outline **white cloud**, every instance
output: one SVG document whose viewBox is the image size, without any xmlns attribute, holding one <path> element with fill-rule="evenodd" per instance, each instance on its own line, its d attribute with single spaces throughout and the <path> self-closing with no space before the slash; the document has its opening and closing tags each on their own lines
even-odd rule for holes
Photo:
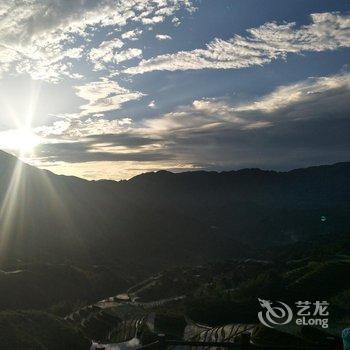
<svg viewBox="0 0 350 350">
<path fill-rule="evenodd" d="M 19 59 L 20 55 L 16 50 L 6 46 L 7 45 L 1 45 L 0 43 L 0 79 L 2 75 L 2 74 L 6 72 L 10 69 L 11 64 L 15 61 Z"/>
<path fill-rule="evenodd" d="M 172 22 L 175 27 L 178 27 L 181 23 L 180 19 L 176 17 L 174 17 L 171 22 Z"/>
<path fill-rule="evenodd" d="M 126 39 L 134 41 L 139 39 L 139 37 L 143 32 L 143 30 L 137 29 L 133 30 L 131 30 L 124 33 L 121 36 L 122 39 Z"/>
<path fill-rule="evenodd" d="M 319 13 L 311 15 L 311 24 L 298 27 L 293 23 L 278 24 L 274 22 L 267 23 L 257 28 L 248 29 L 249 35 L 245 37 L 238 35 L 229 40 L 216 39 L 209 43 L 205 49 L 197 49 L 190 51 L 182 51 L 172 54 L 161 55 L 147 60 L 142 60 L 137 67 L 126 68 L 125 72 L 131 74 L 140 74 L 153 71 L 165 70 L 169 71 L 207 69 L 236 69 L 265 64 L 277 59 L 285 59 L 288 53 L 296 54 L 308 51 L 313 51 L 317 52 L 329 50 L 335 50 L 344 47 L 350 47 L 350 15 L 344 15 L 337 13 Z"/>
<path fill-rule="evenodd" d="M 148 105 L 148 107 L 152 108 L 152 109 L 156 108 L 156 104 L 155 100 L 152 100 Z"/>
<path fill-rule="evenodd" d="M 120 39 L 117 38 L 112 40 L 103 42 L 96 48 L 91 49 L 90 53 L 89 54 L 89 58 L 94 65 L 94 66 L 96 70 L 100 70 L 106 67 L 106 64 L 112 61 L 114 57 L 115 53 L 116 50 L 121 48 L 124 44 Z"/>
<path fill-rule="evenodd" d="M 77 138 L 81 138 L 92 135 L 115 134 L 122 132 L 126 132 L 130 129 L 132 122 L 131 118 L 124 118 L 111 120 L 95 117 L 91 117 L 85 120 L 78 119 L 64 120 L 60 120 L 55 122 L 51 125 L 38 127 L 34 130 L 36 134 L 43 138 L 60 139 L 60 140 L 71 141 L 77 140 Z"/>
<path fill-rule="evenodd" d="M 148 128 L 148 133 L 157 134 L 196 131 L 213 128 L 229 123 L 237 126 L 237 128 L 249 124 L 249 121 L 246 121 L 236 113 L 234 107 L 224 100 L 214 99 L 204 99 L 193 101 L 192 105 L 180 108 L 179 110 L 165 114 L 159 118 L 150 119 L 145 121 L 146 131 Z"/>
<path fill-rule="evenodd" d="M 137 48 L 129 48 L 129 49 L 116 53 L 115 53 L 112 61 L 118 64 L 125 61 L 135 58 L 141 58 L 142 56 L 142 50 Z"/>
<path fill-rule="evenodd" d="M 76 48 L 71 48 L 67 50 L 66 49 L 65 55 L 66 57 L 78 59 L 78 58 L 82 57 L 83 51 L 84 51 L 82 47 L 74 47 Z"/>
<path fill-rule="evenodd" d="M 206 99 L 196 100 L 189 106 L 181 108 L 177 111 L 165 114 L 159 118 L 155 118 L 145 121 L 146 130 L 144 134 L 153 133 L 195 132 L 202 130 L 208 130 L 224 126 L 239 130 L 250 130 L 270 127 L 281 121 L 316 118 L 327 111 L 340 114 L 349 109 L 347 102 L 350 91 L 350 72 L 327 77 L 311 78 L 297 83 L 279 87 L 269 94 L 259 99 L 240 105 L 234 105 L 223 99 Z"/>
<path fill-rule="evenodd" d="M 142 23 L 146 25 L 150 25 L 160 23 L 164 21 L 165 19 L 165 17 L 163 16 L 155 16 L 151 18 L 142 18 Z"/>
<path fill-rule="evenodd" d="M 166 40 L 171 40 L 172 38 L 171 36 L 163 34 L 157 34 L 156 37 L 156 39 L 161 41 Z"/>
<path fill-rule="evenodd" d="M 88 83 L 84 85 L 76 86 L 76 94 L 83 99 L 87 100 L 88 104 L 83 105 L 80 107 L 82 111 L 79 116 L 82 116 L 91 114 L 102 113 L 119 109 L 125 103 L 134 100 L 138 100 L 145 95 L 140 92 L 131 91 L 122 87 L 116 82 L 103 77 L 101 80 Z"/>
<path fill-rule="evenodd" d="M 49 1 L 35 0 L 2 0 L 0 6 L 0 75 L 10 71 L 30 74 L 35 79 L 41 79 L 56 82 L 65 77 L 81 78 L 74 70 L 74 60 L 81 57 L 82 51 L 81 43 L 83 40 L 86 50 L 89 43 L 101 28 L 111 26 L 114 34 L 128 23 L 139 23 L 141 19 L 139 14 L 147 12 L 150 21 L 157 23 L 167 16 L 165 9 L 163 15 L 155 14 L 158 10 L 170 8 L 172 13 L 181 9 L 192 9 L 192 4 L 187 0 L 169 0 L 148 2 L 143 0 L 103 0 L 99 1 L 91 0 L 70 1 L 62 0 Z M 98 54 L 103 50 L 91 52 L 88 57 L 98 61 L 103 59 Z M 97 61 L 97 68 L 101 68 Z M 136 29 L 135 34 L 139 33 Z"/>
<path fill-rule="evenodd" d="M 107 69 L 122 62 L 135 58 L 142 58 L 142 50 L 137 48 L 129 48 L 125 50 L 121 51 L 116 50 L 124 45 L 118 38 L 113 40 L 104 42 L 97 48 L 95 48 L 90 51 L 89 57 L 91 61 L 94 65 L 94 70 L 100 70 Z"/>
<path fill-rule="evenodd" d="M 289 85 L 279 87 L 270 94 L 256 101 L 236 107 L 235 110 L 239 112 L 259 111 L 265 113 L 273 113 L 283 109 L 289 108 L 291 106 L 312 101 L 318 96 L 329 91 L 336 91 L 340 89 L 350 90 L 350 74 L 340 74 L 328 77 L 310 78 L 304 81 Z"/>
</svg>

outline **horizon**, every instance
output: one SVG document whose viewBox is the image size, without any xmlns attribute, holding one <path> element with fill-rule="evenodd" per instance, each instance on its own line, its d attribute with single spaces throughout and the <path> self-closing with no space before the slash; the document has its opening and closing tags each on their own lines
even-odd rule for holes
<svg viewBox="0 0 350 350">
<path fill-rule="evenodd" d="M 274 169 L 269 168 L 267 169 L 260 167 L 249 167 L 233 169 L 225 170 L 211 170 L 201 169 L 195 170 L 177 171 L 173 171 L 166 169 L 161 169 L 150 171 L 143 172 L 128 178 L 116 179 L 117 180 L 105 178 L 90 179 L 73 175 L 61 174 L 55 172 L 44 168 L 41 168 L 23 160 L 15 155 L 0 149 L 0 154 L 4 153 L 27 165 L 31 166 L 40 170 L 48 171 L 54 175 L 59 176 L 70 177 L 74 177 L 82 180 L 86 180 L 91 182 L 98 181 L 111 181 L 120 182 L 127 181 L 131 180 L 136 177 L 149 174 L 155 174 L 163 172 L 174 174 L 181 174 L 196 173 L 200 172 L 221 174 L 222 173 L 239 172 L 249 170 L 259 170 L 263 172 L 287 173 L 296 171 L 301 170 L 324 167 L 329 167 L 336 166 L 344 164 L 350 164 L 350 160 L 341 162 L 329 163 L 315 164 L 311 164 L 304 167 L 300 167 L 282 170 Z"/>
<path fill-rule="evenodd" d="M 145 172 L 165 169 L 175 172 L 197 170 L 227 170 L 253 167 L 281 170 L 299 168 L 315 164 L 342 162 L 349 159 L 350 142 L 348 137 L 350 105 L 350 3 L 345 0 L 339 0 L 326 3 L 322 0 L 302 1 L 256 0 L 223 0 L 219 2 L 178 0 L 155 1 L 151 3 L 139 0 L 132 3 L 122 0 L 84 1 L 79 5 L 67 1 L 18 3 L 5 0 L 0 7 L 0 148 L 13 153 L 31 164 L 57 173 L 91 179 L 126 179 Z"/>
</svg>

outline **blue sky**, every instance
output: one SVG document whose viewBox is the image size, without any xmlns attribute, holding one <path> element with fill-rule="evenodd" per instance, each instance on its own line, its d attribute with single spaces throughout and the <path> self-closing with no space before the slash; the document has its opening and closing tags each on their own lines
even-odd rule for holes
<svg viewBox="0 0 350 350">
<path fill-rule="evenodd" d="M 213 170 L 227 170 L 248 167 L 282 170 L 311 165 L 349 160 L 350 75 L 350 3 L 344 0 L 217 0 L 167 0 L 145 1 L 108 0 L 94 1 L 37 0 L 25 1 L 4 0 L 0 6 L 0 148 L 18 155 L 32 164 L 62 174 L 75 175 L 91 179 L 107 178 L 116 179 L 128 178 L 142 172 L 164 169 L 179 171 L 204 169 Z"/>
</svg>

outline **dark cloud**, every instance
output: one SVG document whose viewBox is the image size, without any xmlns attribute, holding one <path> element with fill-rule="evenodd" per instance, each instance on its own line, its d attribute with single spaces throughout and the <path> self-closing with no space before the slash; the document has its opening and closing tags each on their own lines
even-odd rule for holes
<svg viewBox="0 0 350 350">
<path fill-rule="evenodd" d="M 39 146 L 36 151 L 37 156 L 49 161 L 61 161 L 69 163 L 78 163 L 91 162 L 108 161 L 115 162 L 124 161 L 147 162 L 153 161 L 153 162 L 169 160 L 173 159 L 175 156 L 164 152 L 145 151 L 133 152 L 135 153 L 127 152 L 111 152 L 97 151 L 92 148 L 93 143 L 87 142 L 76 142 L 72 143 L 60 143 L 44 144 Z"/>
<path fill-rule="evenodd" d="M 131 148 L 136 148 L 142 146 L 153 144 L 160 141 L 159 139 L 150 137 L 138 136 L 137 134 L 129 133 L 121 133 L 117 134 L 113 134 L 91 135 L 86 138 L 90 140 L 91 144 L 106 143 L 112 146 L 123 146 Z"/>
<path fill-rule="evenodd" d="M 212 169 L 219 168 L 230 169 L 244 166 L 280 168 L 285 169 L 318 163 L 329 163 L 341 161 L 348 161 L 350 157 L 350 100 L 349 75 L 316 80 L 280 90 L 268 96 L 256 104 L 253 103 L 245 108 L 231 110 L 228 105 L 225 110 L 230 111 L 224 116 L 227 121 L 210 128 L 196 127 L 185 127 L 169 133 L 165 138 L 165 143 L 167 152 L 176 154 L 178 158 L 199 167 Z M 204 121 L 214 115 L 218 107 L 214 105 L 211 112 L 210 107 L 202 112 Z M 198 110 L 193 111 L 189 110 L 187 117 L 180 117 L 198 121 Z M 248 123 L 243 125 L 234 121 L 230 123 L 230 114 Z M 249 127 L 262 121 L 266 123 L 266 127 Z"/>
<path fill-rule="evenodd" d="M 252 130 L 241 130 L 230 127 L 218 128 L 214 130 L 176 135 L 172 136 L 168 151 L 176 153 L 180 159 L 187 159 L 197 166 L 208 169 L 227 169 L 243 167 L 256 167 L 286 169 L 313 164 L 330 163 L 341 161 L 348 161 L 350 157 L 350 139 L 347 134 L 350 129 L 350 119 L 345 116 L 334 118 L 325 117 L 315 120 L 282 121 L 271 127 Z"/>
</svg>

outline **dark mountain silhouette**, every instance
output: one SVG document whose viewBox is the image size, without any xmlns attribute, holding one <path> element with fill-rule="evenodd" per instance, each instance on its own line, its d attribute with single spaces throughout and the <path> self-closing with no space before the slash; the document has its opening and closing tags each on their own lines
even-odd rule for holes
<svg viewBox="0 0 350 350">
<path fill-rule="evenodd" d="M 70 261 L 89 264 L 110 263 L 125 271 L 124 267 L 135 273 L 142 271 L 150 272 L 175 265 L 201 263 L 208 260 L 247 256 L 258 247 L 266 247 L 301 240 L 317 238 L 319 234 L 330 235 L 344 232 L 349 229 L 350 195 L 350 163 L 342 163 L 283 172 L 248 169 L 226 172 L 207 172 L 203 171 L 175 174 L 164 171 L 139 175 L 127 181 L 88 181 L 73 177 L 60 176 L 22 163 L 13 156 L 0 152 L 1 253 L 2 265 L 7 266 L 19 262 L 55 262 Z"/>
</svg>

